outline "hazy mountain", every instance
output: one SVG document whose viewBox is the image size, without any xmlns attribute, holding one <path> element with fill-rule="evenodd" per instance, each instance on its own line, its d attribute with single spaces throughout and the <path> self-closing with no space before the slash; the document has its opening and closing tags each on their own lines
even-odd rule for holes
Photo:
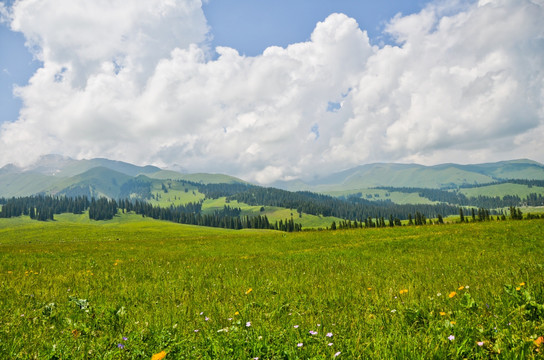
<svg viewBox="0 0 544 360">
<path fill-rule="evenodd" d="M 153 182 L 168 179 L 207 183 L 234 183 L 243 181 L 231 176 L 220 174 L 184 174 L 169 170 L 162 170 L 155 166 L 139 166 L 124 162 L 100 158 L 85 160 L 78 160 L 58 155 L 45 155 L 34 163 L 23 168 L 10 164 L 0 168 L 0 197 L 25 196 L 41 193 L 75 196 L 82 195 L 98 197 L 105 196 L 116 199 L 122 192 L 123 185 L 136 177 L 141 181 L 152 183 Z"/>
<path fill-rule="evenodd" d="M 39 193 L 77 195 L 118 197 L 122 194 L 126 195 L 133 185 L 130 181 L 137 179 L 139 183 L 159 183 L 163 180 L 181 180 L 205 183 L 246 183 L 239 179 L 228 175 L 199 173 L 195 174 L 180 173 L 172 170 L 163 170 L 154 166 L 138 166 L 124 162 L 105 159 L 76 160 L 56 155 L 47 155 L 30 166 L 22 168 L 12 165 L 7 165 L 0 169 L 0 197 L 25 196 Z M 304 182 L 300 180 L 277 182 L 273 186 L 292 191 L 307 190 L 321 192 L 352 190 L 381 186 L 406 187 L 449 188 L 467 184 L 480 184 L 506 179 L 531 179 L 544 180 L 544 165 L 530 160 L 514 160 L 494 163 L 468 165 L 444 164 L 433 166 L 426 166 L 415 164 L 403 164 L 383 163 L 363 165 L 327 176 L 310 182 Z"/>
<path fill-rule="evenodd" d="M 529 179 L 544 180 L 544 165 L 530 160 L 514 160 L 494 163 L 476 164 L 472 165 L 444 164 L 429 166 L 414 164 L 402 164 L 382 163 L 363 165 L 343 171 L 309 182 L 304 183 L 299 180 L 288 182 L 276 182 L 274 186 L 289 190 L 331 191 L 360 189 L 381 186 L 430 188 L 449 188 L 461 185 L 489 183 L 497 180 L 510 179 Z"/>
</svg>

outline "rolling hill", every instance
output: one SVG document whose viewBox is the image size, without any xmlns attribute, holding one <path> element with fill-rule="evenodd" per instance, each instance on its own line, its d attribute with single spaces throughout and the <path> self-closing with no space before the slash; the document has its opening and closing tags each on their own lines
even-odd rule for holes
<svg viewBox="0 0 544 360">
<path fill-rule="evenodd" d="M 284 189 L 294 191 L 304 190 L 320 192 L 341 191 L 372 188 L 380 186 L 446 189 L 455 188 L 459 186 L 491 183 L 499 180 L 514 179 L 544 180 L 544 165 L 530 160 L 513 160 L 494 163 L 476 164 L 472 165 L 444 164 L 429 166 L 414 164 L 404 164 L 382 163 L 363 165 L 340 172 L 309 182 L 303 182 L 299 180 L 275 183 L 274 186 Z"/>
</svg>

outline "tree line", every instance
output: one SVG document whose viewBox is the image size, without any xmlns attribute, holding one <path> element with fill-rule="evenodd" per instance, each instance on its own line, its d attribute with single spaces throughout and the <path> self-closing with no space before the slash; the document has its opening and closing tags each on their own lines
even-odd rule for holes
<svg viewBox="0 0 544 360">
<path fill-rule="evenodd" d="M 222 210 L 217 210 L 210 214 L 202 214 L 202 201 L 189 204 L 166 207 L 154 206 L 144 201 L 128 199 L 113 200 L 102 197 L 98 199 L 81 196 L 74 198 L 63 196 L 31 196 L 7 199 L 0 199 L 2 206 L 0 213 L 0 218 L 16 217 L 26 215 L 33 219 L 43 221 L 54 220 L 54 214 L 68 213 L 81 214 L 87 210 L 90 219 L 98 221 L 111 219 L 121 211 L 125 213 L 130 212 L 155 219 L 185 224 L 232 229 L 270 229 L 290 232 L 302 230 L 302 225 L 295 222 L 292 218 L 278 221 L 271 223 L 266 215 L 247 216 L 241 217 L 241 209 L 225 205 Z"/>
</svg>

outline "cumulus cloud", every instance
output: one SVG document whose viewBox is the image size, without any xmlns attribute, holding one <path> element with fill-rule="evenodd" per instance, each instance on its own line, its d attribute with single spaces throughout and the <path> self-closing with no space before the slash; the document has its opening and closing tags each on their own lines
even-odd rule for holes
<svg viewBox="0 0 544 360">
<path fill-rule="evenodd" d="M 11 27 L 21 32 L 43 65 L 17 94 L 25 103 L 17 122 L 3 124 L 0 133 L 0 163 L 31 161 L 40 154 L 59 153 L 80 158 L 101 156 L 142 164 L 151 163 L 162 166 L 179 164 L 192 171 L 224 172 L 264 183 L 280 179 L 305 178 L 372 161 L 464 162 L 497 160 L 502 158 L 527 157 L 542 161 L 538 145 L 544 135 L 544 7 L 542 0 L 494 0 L 470 4 L 443 2 L 429 5 L 417 14 L 393 17 L 385 29 L 396 44 L 373 48 L 365 31 L 361 30 L 355 20 L 343 14 L 333 14 L 317 24 L 309 40 L 282 48 L 272 46 L 256 57 L 245 57 L 232 48 L 220 47 L 215 50 L 219 56 L 213 60 L 208 49 L 209 30 L 199 1 L 116 1 L 95 1 L 91 2 L 19 0 L 11 10 Z"/>
</svg>

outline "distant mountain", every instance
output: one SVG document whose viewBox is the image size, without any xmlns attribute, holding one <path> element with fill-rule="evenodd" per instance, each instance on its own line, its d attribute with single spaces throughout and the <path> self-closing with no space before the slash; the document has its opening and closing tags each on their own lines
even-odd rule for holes
<svg viewBox="0 0 544 360">
<path fill-rule="evenodd" d="M 340 172 L 309 182 L 305 183 L 298 180 L 290 182 L 277 182 L 273 186 L 288 190 L 307 190 L 321 192 L 361 189 L 382 186 L 432 188 L 450 188 L 462 185 L 470 185 L 488 183 L 499 180 L 514 179 L 544 180 L 544 165 L 530 160 L 514 160 L 492 163 L 477 164 L 471 165 L 445 164 L 426 166 L 415 164 L 404 164 L 382 163 L 363 165 Z"/>
<path fill-rule="evenodd" d="M 246 183 L 241 180 L 231 176 L 219 174 L 184 174 L 169 170 L 162 170 L 155 166 L 139 166 L 124 162 L 100 158 L 85 160 L 78 160 L 57 155 L 45 155 L 33 164 L 23 168 L 10 164 L 0 168 L 0 197 L 25 196 L 43 193 L 76 196 L 82 195 L 98 197 L 102 196 L 116 198 L 130 190 L 131 180 L 138 179 L 139 183 L 146 183 L 161 182 L 161 180 L 182 180 L 205 183 Z"/>
</svg>

